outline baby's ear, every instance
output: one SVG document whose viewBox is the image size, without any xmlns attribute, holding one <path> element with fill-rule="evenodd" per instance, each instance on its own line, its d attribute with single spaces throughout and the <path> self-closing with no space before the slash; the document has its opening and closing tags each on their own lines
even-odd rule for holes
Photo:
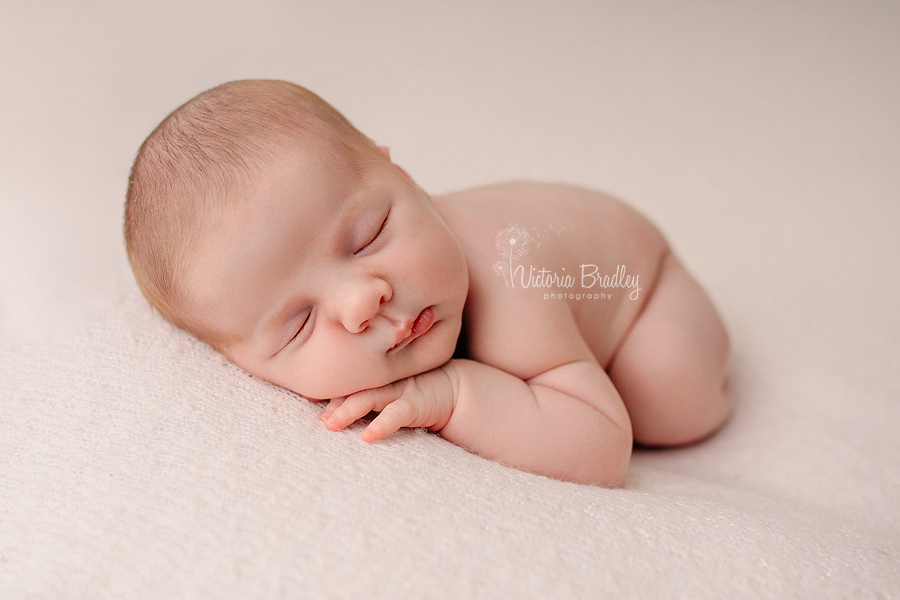
<svg viewBox="0 0 900 600">
<path fill-rule="evenodd" d="M 388 147 L 384 146 L 378 146 L 378 150 L 390 161 L 390 151 Z M 412 182 L 412 179 L 406 171 L 401 167 L 395 164 L 393 165 L 408 179 Z"/>
</svg>

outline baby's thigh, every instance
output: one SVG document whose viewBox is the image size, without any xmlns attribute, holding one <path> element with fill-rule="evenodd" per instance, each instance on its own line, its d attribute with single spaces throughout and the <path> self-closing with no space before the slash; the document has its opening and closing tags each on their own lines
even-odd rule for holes
<svg viewBox="0 0 900 600">
<path fill-rule="evenodd" d="M 731 392 L 727 374 L 729 343 L 724 326 L 708 296 L 673 255 L 669 255 L 665 260 L 658 283 L 647 305 L 616 353 L 607 371 L 622 397 L 631 418 L 636 442 L 650 445 L 677 445 L 693 442 L 708 436 L 722 424 L 731 410 Z"/>
</svg>

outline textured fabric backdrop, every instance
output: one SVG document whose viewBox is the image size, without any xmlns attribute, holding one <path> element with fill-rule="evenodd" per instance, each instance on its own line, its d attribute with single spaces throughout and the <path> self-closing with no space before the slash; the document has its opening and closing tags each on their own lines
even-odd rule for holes
<svg viewBox="0 0 900 600">
<path fill-rule="evenodd" d="M 0 598 L 866 598 L 900 598 L 900 240 L 900 5 L 889 2 L 595 2 L 322 2 L 89 4 L 0 1 L 0 562 Z M 719 306 L 733 338 L 736 410 L 726 428 L 703 444 L 675 451 L 636 451 L 625 490 L 608 490 L 553 481 L 490 463 L 425 432 L 408 430 L 370 447 L 358 440 L 359 428 L 332 434 L 318 423 L 319 408 L 245 374 L 158 317 L 142 300 L 127 268 L 120 229 L 127 172 L 140 142 L 167 113 L 198 92 L 224 81 L 250 77 L 288 78 L 319 93 L 380 144 L 424 187 L 435 193 L 505 179 L 555 180 L 597 188 L 626 199 L 656 222 Z"/>
</svg>

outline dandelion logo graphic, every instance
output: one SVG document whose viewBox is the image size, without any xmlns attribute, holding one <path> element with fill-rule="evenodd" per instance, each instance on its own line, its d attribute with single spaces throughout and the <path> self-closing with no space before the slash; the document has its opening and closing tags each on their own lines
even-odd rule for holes
<svg viewBox="0 0 900 600">
<path fill-rule="evenodd" d="M 503 276 L 507 287 L 513 285 L 513 262 L 528 253 L 534 242 L 533 238 L 523 226 L 516 224 L 511 224 L 497 233 L 496 244 L 498 252 L 503 260 L 498 261 L 493 265 L 493 269 L 496 274 Z"/>
</svg>

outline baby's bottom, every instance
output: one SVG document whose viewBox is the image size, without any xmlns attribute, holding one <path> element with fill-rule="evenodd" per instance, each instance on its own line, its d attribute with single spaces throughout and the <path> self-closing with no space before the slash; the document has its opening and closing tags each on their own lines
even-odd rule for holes
<svg viewBox="0 0 900 600">
<path fill-rule="evenodd" d="M 642 444 L 656 446 L 680 445 L 700 440 L 715 431 L 730 414 L 732 396 L 727 371 L 729 344 L 725 329 L 712 303 L 700 286 L 671 254 L 665 259 L 657 286 L 642 313 L 621 345 L 607 370 L 610 377 L 620 394 L 630 415 L 635 441 Z"/>
</svg>

